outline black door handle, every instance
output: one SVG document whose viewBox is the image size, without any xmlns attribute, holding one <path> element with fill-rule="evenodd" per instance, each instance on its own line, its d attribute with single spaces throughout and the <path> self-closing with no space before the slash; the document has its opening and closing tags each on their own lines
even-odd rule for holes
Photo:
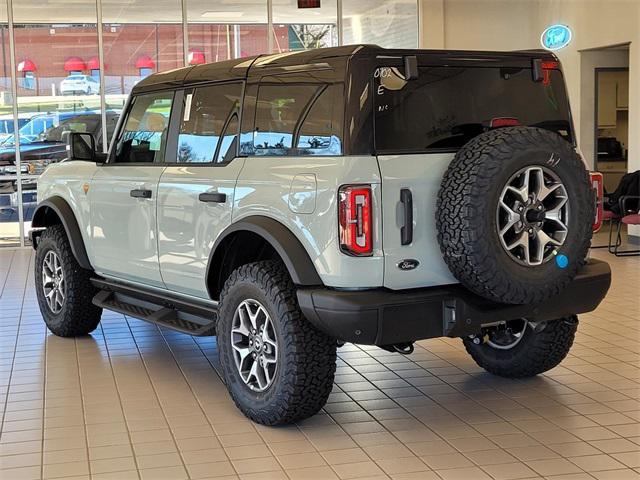
<svg viewBox="0 0 640 480">
<path fill-rule="evenodd" d="M 413 214 L 412 193 L 410 189 L 403 188 L 400 192 L 400 200 L 403 206 L 403 224 L 401 227 L 401 245 L 408 245 L 412 243 L 413 237 Z"/>
<path fill-rule="evenodd" d="M 200 193 L 198 199 L 199 197 L 199 201 L 203 202 L 214 203 L 225 203 L 226 201 L 226 194 L 222 193 Z"/>
<path fill-rule="evenodd" d="M 134 198 L 141 198 L 150 199 L 152 196 L 152 192 L 151 190 L 143 189 L 134 189 L 130 191 L 130 196 Z"/>
</svg>

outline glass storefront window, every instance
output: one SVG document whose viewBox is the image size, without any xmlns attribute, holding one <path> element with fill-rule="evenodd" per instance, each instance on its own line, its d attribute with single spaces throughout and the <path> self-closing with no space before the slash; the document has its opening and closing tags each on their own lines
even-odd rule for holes
<svg viewBox="0 0 640 480">
<path fill-rule="evenodd" d="M 187 57 L 187 63 L 193 65 L 202 63 L 219 61 L 256 55 L 267 51 L 267 0 L 251 0 L 240 3 L 233 3 L 222 0 L 187 0 L 187 11 L 189 51 Z"/>
<path fill-rule="evenodd" d="M 387 48 L 418 48 L 418 15 L 417 2 L 413 0 L 343 0 L 343 20 L 344 44 L 375 44 Z"/>
<path fill-rule="evenodd" d="M 273 48 L 275 53 L 338 46 L 337 17 L 337 0 L 323 0 L 320 7 L 306 8 L 301 8 L 302 5 L 310 2 L 300 2 L 296 0 L 273 0 Z"/>
<path fill-rule="evenodd" d="M 36 189 L 39 176 L 50 163 L 63 159 L 66 155 L 62 132 L 76 130 L 93 132 L 100 147 L 109 142 L 128 95 L 135 84 L 148 75 L 185 66 L 251 56 L 271 52 L 280 53 L 339 45 L 337 0 L 306 1 L 292 0 L 271 0 L 272 10 L 269 16 L 268 0 L 101 0 L 102 23 L 98 24 L 97 2 L 72 0 L 13 0 L 13 29 L 15 52 L 15 65 L 12 73 L 7 6 L 6 0 L 0 0 L 0 245 L 20 243 L 20 204 L 23 208 L 25 242 L 37 200 Z M 391 48 L 412 48 L 418 45 L 417 0 L 342 0 L 343 43 L 372 43 Z M 99 51 L 99 32 L 102 37 L 102 52 Z M 18 194 L 18 176 L 23 194 Z M 270 17 L 273 30 L 268 33 Z M 14 122 L 14 104 L 18 112 Z M 11 86 L 15 78 L 16 92 Z"/>
</svg>

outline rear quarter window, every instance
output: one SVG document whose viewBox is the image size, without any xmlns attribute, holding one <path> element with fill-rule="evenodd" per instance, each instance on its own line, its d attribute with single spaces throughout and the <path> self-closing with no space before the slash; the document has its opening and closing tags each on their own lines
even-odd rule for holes
<svg viewBox="0 0 640 480">
<path fill-rule="evenodd" d="M 264 84 L 259 86 L 256 108 L 255 129 L 250 154 L 258 156 L 287 156 L 340 155 L 342 149 L 340 140 L 336 133 L 337 127 L 334 123 L 334 109 L 338 86 L 327 84 Z"/>
<path fill-rule="evenodd" d="M 533 82 L 531 69 L 490 67 L 420 67 L 418 80 L 405 81 L 399 70 L 391 67 L 380 67 L 374 73 L 374 96 L 375 144 L 377 152 L 399 153 L 420 152 L 434 150 L 457 150 L 475 136 L 498 126 L 513 125 L 537 126 L 556 132 L 568 141 L 572 142 L 571 121 L 562 73 L 558 70 L 550 70 L 542 82 Z"/>
</svg>

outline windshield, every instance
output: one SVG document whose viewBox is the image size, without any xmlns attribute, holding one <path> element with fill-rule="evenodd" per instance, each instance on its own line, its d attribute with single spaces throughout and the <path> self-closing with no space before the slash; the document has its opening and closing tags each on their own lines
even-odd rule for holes
<svg viewBox="0 0 640 480">
<path fill-rule="evenodd" d="M 19 130 L 21 144 L 27 144 L 31 143 L 37 139 L 39 135 L 56 123 L 56 117 L 52 115 L 46 115 L 35 117 L 27 121 L 25 118 L 25 122 Z M 1 143 L 5 147 L 9 147 L 15 145 L 15 137 L 12 133 Z"/>
<path fill-rule="evenodd" d="M 572 142 L 571 121 L 562 73 L 558 70 L 546 70 L 543 82 L 533 82 L 531 69 L 496 67 L 420 67 L 418 79 L 406 82 L 398 69 L 383 67 L 375 70 L 375 139 L 377 151 L 394 152 L 419 152 L 427 150 L 456 150 L 476 136 L 493 128 L 518 125 L 535 126 L 553 131 Z"/>
<path fill-rule="evenodd" d="M 63 132 L 88 132 L 95 135 L 97 133 L 100 123 L 100 115 L 84 115 L 73 117 L 62 122 L 57 126 L 47 129 L 38 139 L 39 141 L 46 142 L 60 143 L 67 141 L 63 136 Z"/>
</svg>

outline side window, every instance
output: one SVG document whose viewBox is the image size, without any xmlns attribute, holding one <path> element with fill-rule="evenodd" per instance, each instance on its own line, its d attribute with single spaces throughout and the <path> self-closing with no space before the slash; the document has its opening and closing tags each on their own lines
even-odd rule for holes
<svg viewBox="0 0 640 480">
<path fill-rule="evenodd" d="M 253 151 L 253 155 L 274 155 L 278 156 L 291 155 L 340 155 L 340 141 L 332 136 L 333 98 L 336 88 L 325 84 L 289 84 L 271 85 L 267 84 L 259 87 L 257 101 Z"/>
<path fill-rule="evenodd" d="M 341 155 L 341 147 L 339 138 L 335 134 L 332 123 L 333 117 L 334 99 L 336 92 L 337 86 L 326 86 L 314 102 L 302 123 L 297 137 L 296 148 L 304 153 L 311 155 Z"/>
<path fill-rule="evenodd" d="M 133 104 L 129 111 L 124 125 L 117 141 L 115 150 L 114 163 L 152 163 L 162 161 L 166 142 L 169 119 L 173 97 L 173 92 L 161 92 L 136 96 L 133 100 Z"/>
<path fill-rule="evenodd" d="M 242 83 L 231 83 L 198 88 L 186 94 L 183 114 L 178 141 L 177 163 L 222 163 L 227 162 L 234 158 L 237 147 L 237 142 L 239 125 L 238 121 L 242 92 Z"/>
</svg>

